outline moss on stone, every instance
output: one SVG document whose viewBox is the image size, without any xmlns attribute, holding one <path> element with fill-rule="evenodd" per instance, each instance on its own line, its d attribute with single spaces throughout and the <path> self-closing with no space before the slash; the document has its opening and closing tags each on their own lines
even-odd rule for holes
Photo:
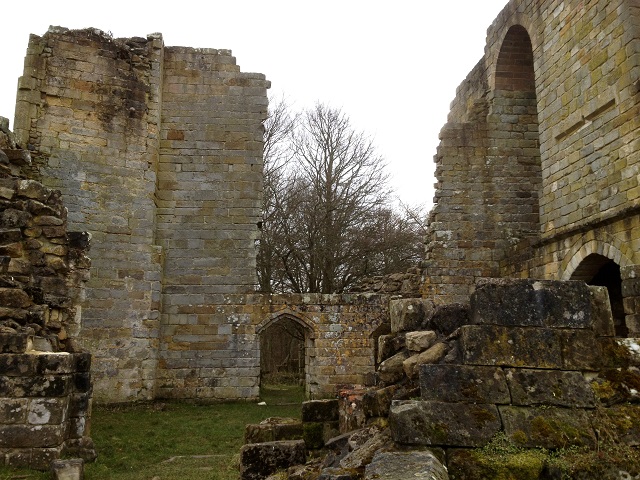
<svg viewBox="0 0 640 480">
<path fill-rule="evenodd" d="M 303 425 L 303 437 L 305 444 L 308 449 L 318 449 L 324 447 L 324 427 L 323 423 L 319 422 L 305 422 Z"/>
</svg>

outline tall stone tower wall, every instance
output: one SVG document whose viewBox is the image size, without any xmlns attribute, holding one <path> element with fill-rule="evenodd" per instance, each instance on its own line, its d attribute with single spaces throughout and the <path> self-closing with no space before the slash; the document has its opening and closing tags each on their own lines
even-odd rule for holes
<svg viewBox="0 0 640 480">
<path fill-rule="evenodd" d="M 612 260 L 622 268 L 622 281 L 630 280 L 640 260 L 640 186 L 639 169 L 640 5 L 630 0 L 603 1 L 511 0 L 488 29 L 485 56 L 458 89 L 448 120 L 441 133 L 441 143 L 436 156 L 438 182 L 427 255 L 425 294 L 441 301 L 467 301 L 478 277 L 513 276 L 561 279 L 575 278 L 578 267 L 586 258 Z M 627 319 L 635 313 L 630 301 L 625 304 Z"/>
<path fill-rule="evenodd" d="M 261 122 L 266 117 L 268 83 L 263 75 L 241 73 L 229 51 L 175 47 L 166 49 L 159 33 L 144 38 L 114 39 L 96 29 L 73 31 L 53 26 L 44 36 L 31 36 L 17 98 L 15 128 L 18 142 L 33 151 L 44 184 L 62 191 L 71 228 L 92 233 L 94 259 L 87 295 L 82 342 L 94 355 L 94 376 L 97 400 L 114 401 L 153 398 L 155 393 L 162 326 L 193 322 L 195 313 L 188 309 L 195 304 L 222 302 L 224 294 L 250 292 L 254 284 L 254 241 L 257 237 L 261 191 Z"/>
</svg>

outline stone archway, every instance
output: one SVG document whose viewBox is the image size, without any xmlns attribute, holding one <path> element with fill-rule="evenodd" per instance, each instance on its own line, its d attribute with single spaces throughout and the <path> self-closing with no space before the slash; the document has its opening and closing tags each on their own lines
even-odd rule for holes
<svg viewBox="0 0 640 480">
<path fill-rule="evenodd" d="M 260 383 L 295 383 L 304 385 L 306 394 L 309 395 L 309 380 L 310 354 L 315 337 L 313 324 L 296 313 L 288 309 L 284 311 L 276 313 L 267 318 L 257 327 L 256 332 L 259 336 L 260 354 Z"/>
<path fill-rule="evenodd" d="M 625 321 L 625 315 L 622 291 L 622 280 L 620 270 L 620 265 L 613 260 L 605 256 L 596 253 L 592 253 L 582 260 L 570 277 L 571 280 L 581 280 L 590 285 L 603 286 L 607 288 L 614 321 L 616 336 L 625 337 L 629 334 Z"/>
</svg>

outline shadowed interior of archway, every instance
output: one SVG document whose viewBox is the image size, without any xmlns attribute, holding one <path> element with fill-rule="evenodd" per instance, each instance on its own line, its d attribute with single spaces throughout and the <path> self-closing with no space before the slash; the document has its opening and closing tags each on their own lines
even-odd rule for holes
<svg viewBox="0 0 640 480">
<path fill-rule="evenodd" d="M 584 259 L 576 269 L 572 275 L 570 280 L 581 280 L 590 285 L 603 286 L 607 288 L 614 320 L 616 336 L 625 337 L 629 334 L 625 322 L 625 316 L 622 293 L 622 283 L 620 270 L 620 266 L 614 261 L 602 255 L 596 254 L 591 254 Z"/>
</svg>

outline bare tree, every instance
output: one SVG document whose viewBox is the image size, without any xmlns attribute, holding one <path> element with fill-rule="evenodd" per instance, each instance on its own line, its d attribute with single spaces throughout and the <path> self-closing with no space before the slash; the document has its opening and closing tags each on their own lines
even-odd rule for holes
<svg viewBox="0 0 640 480">
<path fill-rule="evenodd" d="M 330 293 L 342 292 L 363 277 L 407 270 L 416 261 L 417 249 L 421 249 L 420 235 L 413 220 L 396 212 L 389 207 L 390 195 L 384 161 L 376 152 L 372 140 L 352 127 L 347 116 L 339 110 L 319 104 L 297 117 L 290 114 L 273 115 L 274 121 L 270 126 L 280 126 L 282 131 L 265 136 L 265 152 L 271 156 L 265 162 L 265 214 L 258 263 L 261 290 L 265 292 L 284 291 Z M 291 119 L 293 123 L 277 122 L 278 118 Z M 283 105 L 278 103 L 274 107 L 274 113 Z M 276 157 L 281 163 L 273 162 Z"/>
</svg>

